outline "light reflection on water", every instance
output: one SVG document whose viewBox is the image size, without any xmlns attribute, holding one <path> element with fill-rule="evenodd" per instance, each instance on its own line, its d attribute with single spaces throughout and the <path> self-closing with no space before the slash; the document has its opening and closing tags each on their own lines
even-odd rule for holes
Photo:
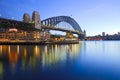
<svg viewBox="0 0 120 80">
<path fill-rule="evenodd" d="M 0 45 L 0 80 L 39 80 L 37 79 L 44 80 L 120 80 L 120 41 L 83 41 L 85 42 L 80 42 L 80 44 L 59 45 Z"/>
<path fill-rule="evenodd" d="M 3 71 L 7 68 L 3 68 L 5 64 L 5 67 L 7 63 L 7 67 L 9 70 L 7 71 L 11 71 L 8 73 L 15 75 L 17 71 L 18 68 L 20 67 L 22 71 L 20 72 L 22 73 L 27 70 L 29 69 L 30 70 L 38 70 L 42 67 L 43 68 L 47 66 L 51 66 L 52 68 L 52 65 L 55 65 L 61 62 L 61 63 L 66 62 L 68 57 L 70 58 L 68 59 L 73 59 L 77 57 L 80 51 L 81 45 L 81 44 L 73 44 L 68 45 L 1 45 L 0 48 L 0 76 L 2 77 L 6 71 Z"/>
</svg>

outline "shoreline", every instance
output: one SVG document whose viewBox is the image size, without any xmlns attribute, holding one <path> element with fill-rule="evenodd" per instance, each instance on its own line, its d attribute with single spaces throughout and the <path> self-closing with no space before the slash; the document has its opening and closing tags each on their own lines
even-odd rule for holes
<svg viewBox="0 0 120 80">
<path fill-rule="evenodd" d="M 51 44 L 49 45 L 59 44 L 63 44 L 61 45 L 68 44 L 79 44 L 79 41 L 61 41 L 57 42 L 0 42 L 0 45 L 46 45 Z"/>
</svg>

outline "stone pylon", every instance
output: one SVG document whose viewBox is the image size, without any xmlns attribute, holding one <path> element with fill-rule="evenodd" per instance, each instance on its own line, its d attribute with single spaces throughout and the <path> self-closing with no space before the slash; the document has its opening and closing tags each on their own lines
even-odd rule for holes
<svg viewBox="0 0 120 80">
<path fill-rule="evenodd" d="M 34 11 L 32 15 L 32 22 L 33 22 L 36 29 L 40 29 L 41 31 L 41 21 L 39 13 L 40 12 Z"/>
<path fill-rule="evenodd" d="M 26 12 L 23 16 L 23 22 L 30 23 L 31 21 L 30 15 L 27 13 Z"/>
</svg>

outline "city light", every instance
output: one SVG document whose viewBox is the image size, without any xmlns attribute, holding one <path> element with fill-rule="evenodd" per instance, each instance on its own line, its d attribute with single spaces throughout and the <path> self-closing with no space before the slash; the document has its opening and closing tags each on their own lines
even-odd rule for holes
<svg viewBox="0 0 120 80">
<path fill-rule="evenodd" d="M 9 31 L 10 32 L 14 31 L 17 32 L 19 30 L 15 28 L 10 28 Z"/>
</svg>

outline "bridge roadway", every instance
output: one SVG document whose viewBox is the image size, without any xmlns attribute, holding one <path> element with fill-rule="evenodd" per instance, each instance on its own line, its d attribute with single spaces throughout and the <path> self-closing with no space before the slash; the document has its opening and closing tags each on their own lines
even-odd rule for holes
<svg viewBox="0 0 120 80">
<path fill-rule="evenodd" d="M 12 24 L 17 25 L 26 25 L 24 24 L 28 25 L 31 23 L 26 23 L 21 21 L 10 19 L 0 18 L 0 23 L 14 25 Z"/>
<path fill-rule="evenodd" d="M 16 26 L 21 25 L 23 27 L 24 26 L 25 28 L 27 24 L 28 25 L 31 27 L 35 24 L 29 23 L 27 23 L 20 21 L 10 19 L 0 18 L 0 23 L 4 24 L 13 25 L 14 25 L 15 28 Z M 80 35 L 84 35 L 84 33 L 83 32 L 79 32 L 74 30 L 69 30 L 61 28 L 58 28 L 54 26 L 49 26 L 43 25 L 41 26 L 43 30 L 44 29 L 55 30 L 66 32 L 69 32 Z"/>
<path fill-rule="evenodd" d="M 42 29 L 55 30 L 60 31 L 74 33 L 72 34 L 84 35 L 84 34 L 85 33 L 76 31 L 72 30 L 69 30 L 61 28 L 56 27 L 54 26 L 50 26 L 42 25 L 42 27 L 41 25 Z"/>
</svg>

